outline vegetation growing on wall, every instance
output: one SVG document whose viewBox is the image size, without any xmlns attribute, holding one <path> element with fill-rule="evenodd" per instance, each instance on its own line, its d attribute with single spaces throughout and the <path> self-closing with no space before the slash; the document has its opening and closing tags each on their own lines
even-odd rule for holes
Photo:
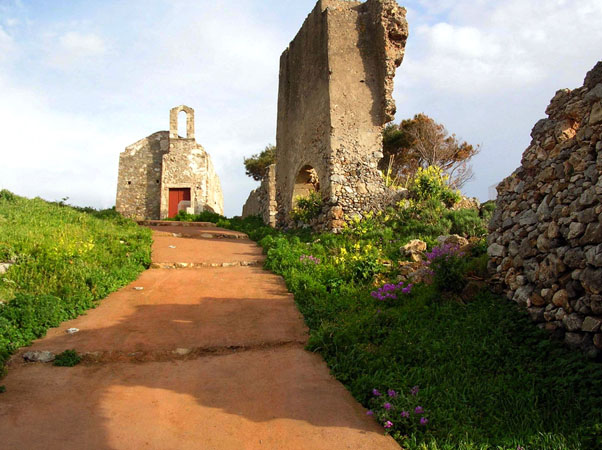
<svg viewBox="0 0 602 450">
<path fill-rule="evenodd" d="M 255 154 L 248 158 L 244 158 L 244 166 L 245 164 L 246 175 L 258 181 L 262 180 L 267 171 L 267 169 L 270 165 L 275 163 L 276 146 L 269 143 L 262 152 Z"/>
<path fill-rule="evenodd" d="M 113 210 L 97 211 L 87 208 L 75 208 L 59 203 L 50 203 L 38 198 L 30 200 L 3 190 L 0 194 L 0 262 L 13 263 L 0 278 L 0 367 L 12 352 L 44 334 L 49 327 L 58 326 L 62 321 L 73 318 L 95 305 L 97 301 L 135 279 L 150 264 L 151 236 L 150 230 L 137 226 L 135 222 L 123 218 Z"/>
<path fill-rule="evenodd" d="M 295 205 L 291 212 L 291 216 L 294 221 L 304 224 L 309 224 L 314 219 L 318 217 L 322 209 L 322 205 L 323 203 L 322 198 L 319 192 L 309 192 L 307 196 L 300 196 L 295 199 Z"/>
</svg>

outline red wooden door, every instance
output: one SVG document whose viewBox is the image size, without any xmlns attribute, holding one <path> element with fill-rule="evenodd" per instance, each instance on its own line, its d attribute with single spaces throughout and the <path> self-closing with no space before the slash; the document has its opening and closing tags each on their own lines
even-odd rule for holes
<svg viewBox="0 0 602 450">
<path fill-rule="evenodd" d="M 190 201 L 191 197 L 190 192 L 190 188 L 169 188 L 169 198 L 168 217 L 172 218 L 176 216 L 178 212 L 178 204 L 182 201 Z"/>
</svg>

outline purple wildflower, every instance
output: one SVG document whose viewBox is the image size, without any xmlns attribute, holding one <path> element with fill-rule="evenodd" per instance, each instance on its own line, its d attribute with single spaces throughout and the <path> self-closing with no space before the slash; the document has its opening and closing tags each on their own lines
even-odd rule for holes
<svg viewBox="0 0 602 450">
<path fill-rule="evenodd" d="M 396 397 L 397 395 L 396 391 L 391 389 L 390 389 L 387 391 L 387 395 L 392 398 Z"/>
<path fill-rule="evenodd" d="M 377 397 L 382 395 L 378 390 L 374 388 L 372 391 L 372 394 Z"/>
<path fill-rule="evenodd" d="M 315 257 L 312 255 L 301 255 L 299 259 L 300 261 L 305 263 L 307 262 L 311 262 L 317 265 L 318 263 L 319 265 L 321 261 L 320 259 Z"/>
<path fill-rule="evenodd" d="M 388 429 L 392 427 L 393 425 L 394 424 L 390 421 L 386 421 L 384 424 L 384 428 Z"/>
<path fill-rule="evenodd" d="M 397 293 L 401 292 L 403 294 L 407 294 L 411 293 L 412 285 L 410 284 L 404 287 L 404 282 L 400 282 L 397 284 L 387 283 L 377 290 L 371 292 L 371 296 L 376 299 L 383 301 L 389 299 L 397 299 Z"/>
<path fill-rule="evenodd" d="M 410 413 L 409 412 L 404 410 L 405 411 L 402 411 L 400 415 L 404 418 L 408 418 L 410 415 Z"/>
<path fill-rule="evenodd" d="M 391 403 L 387 402 L 386 403 L 385 402 L 383 406 L 385 408 L 383 409 L 390 410 L 392 407 Z"/>
<path fill-rule="evenodd" d="M 422 417 L 420 420 L 420 425 L 424 426 L 425 425 L 428 423 L 428 419 L 426 417 Z"/>
<path fill-rule="evenodd" d="M 372 410 L 368 410 L 366 414 L 366 415 L 371 416 L 373 416 L 374 412 Z"/>
<path fill-rule="evenodd" d="M 410 391 L 411 395 L 416 396 L 419 392 L 419 386 L 415 385 L 417 386 L 412 387 Z"/>
<path fill-rule="evenodd" d="M 437 246 L 432 249 L 432 251 L 426 254 L 427 259 L 426 264 L 430 264 L 434 260 L 440 258 L 448 259 L 452 256 L 463 256 L 463 252 L 460 251 L 460 247 L 456 245 L 446 244 L 445 245 Z"/>
<path fill-rule="evenodd" d="M 415 414 L 423 414 L 424 412 L 424 411 L 423 407 L 419 406 L 417 406 L 414 411 Z"/>
</svg>

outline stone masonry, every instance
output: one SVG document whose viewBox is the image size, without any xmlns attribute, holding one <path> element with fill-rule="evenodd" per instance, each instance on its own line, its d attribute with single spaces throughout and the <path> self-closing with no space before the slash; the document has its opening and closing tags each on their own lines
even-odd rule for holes
<svg viewBox="0 0 602 450">
<path fill-rule="evenodd" d="M 220 182 L 207 152 L 196 142 L 194 134 L 194 110 L 183 105 L 173 108 L 170 112 L 170 131 L 157 132 L 127 147 L 120 155 L 116 208 L 122 215 L 139 220 L 146 219 L 163 219 L 169 217 L 170 205 L 170 190 L 186 190 L 190 197 L 190 201 L 183 201 L 178 205 L 172 206 L 172 211 L 182 209 L 197 214 L 203 211 L 210 211 L 223 214 L 223 199 Z M 187 118 L 186 126 L 187 134 L 185 138 L 178 135 L 178 113 L 185 111 Z"/>
<path fill-rule="evenodd" d="M 344 217 L 362 213 L 381 203 L 387 191 L 377 165 L 382 156 L 382 129 L 387 122 L 393 119 L 395 108 L 392 93 L 395 70 L 402 62 L 408 31 L 404 9 L 393 0 L 368 0 L 364 3 L 344 0 L 320 0 L 305 21 L 295 38 L 281 56 L 278 106 L 276 183 L 277 217 L 278 225 L 290 225 L 290 213 L 295 204 L 295 197 L 303 193 L 313 173 L 317 174 L 317 181 L 312 183 L 323 197 L 324 207 L 317 226 L 337 230 L 343 226 Z"/>
<path fill-rule="evenodd" d="M 498 186 L 497 208 L 490 224 L 489 248 L 490 268 L 494 273 L 494 278 L 506 291 L 508 298 L 526 307 L 532 319 L 548 330 L 563 338 L 571 346 L 580 347 L 593 358 L 602 352 L 602 65 L 602 60 L 587 74 L 583 86 L 575 90 L 559 89 L 546 110 L 548 118 L 538 121 L 531 132 L 532 142 L 524 153 L 521 166 Z"/>
<path fill-rule="evenodd" d="M 275 174 L 275 164 L 269 166 L 267 172 L 261 182 L 260 186 L 251 192 L 243 208 L 242 213 L 243 218 L 253 215 L 258 215 L 263 219 L 264 223 L 274 227 L 276 224 L 276 197 Z"/>
</svg>

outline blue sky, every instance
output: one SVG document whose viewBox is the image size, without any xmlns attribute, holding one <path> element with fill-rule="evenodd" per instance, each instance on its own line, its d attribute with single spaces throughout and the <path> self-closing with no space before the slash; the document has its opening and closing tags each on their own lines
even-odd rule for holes
<svg viewBox="0 0 602 450">
<path fill-rule="evenodd" d="M 278 58 L 315 4 L 313 0 L 275 1 L 243 0 L 154 0 L 54 1 L 0 0 L 0 131 L 4 139 L 0 152 L 0 188 L 7 188 L 19 194 L 57 200 L 67 196 L 72 204 L 108 207 L 114 204 L 118 157 L 124 147 L 156 131 L 167 129 L 169 108 L 184 103 L 196 109 L 196 139 L 210 153 L 222 181 L 227 215 L 239 214 L 249 192 L 257 184 L 244 175 L 242 159 L 275 142 Z M 465 187 L 466 194 L 487 200 L 487 188 L 507 176 L 519 165 L 521 155 L 530 140 L 529 133 L 557 89 L 580 87 L 586 72 L 602 57 L 602 1 L 594 0 L 567 1 L 563 0 L 432 0 L 406 2 L 410 32 L 405 59 L 397 74 L 395 96 L 398 108 L 396 122 L 424 111 L 464 140 L 483 146 L 473 163 L 476 179 Z"/>
</svg>

